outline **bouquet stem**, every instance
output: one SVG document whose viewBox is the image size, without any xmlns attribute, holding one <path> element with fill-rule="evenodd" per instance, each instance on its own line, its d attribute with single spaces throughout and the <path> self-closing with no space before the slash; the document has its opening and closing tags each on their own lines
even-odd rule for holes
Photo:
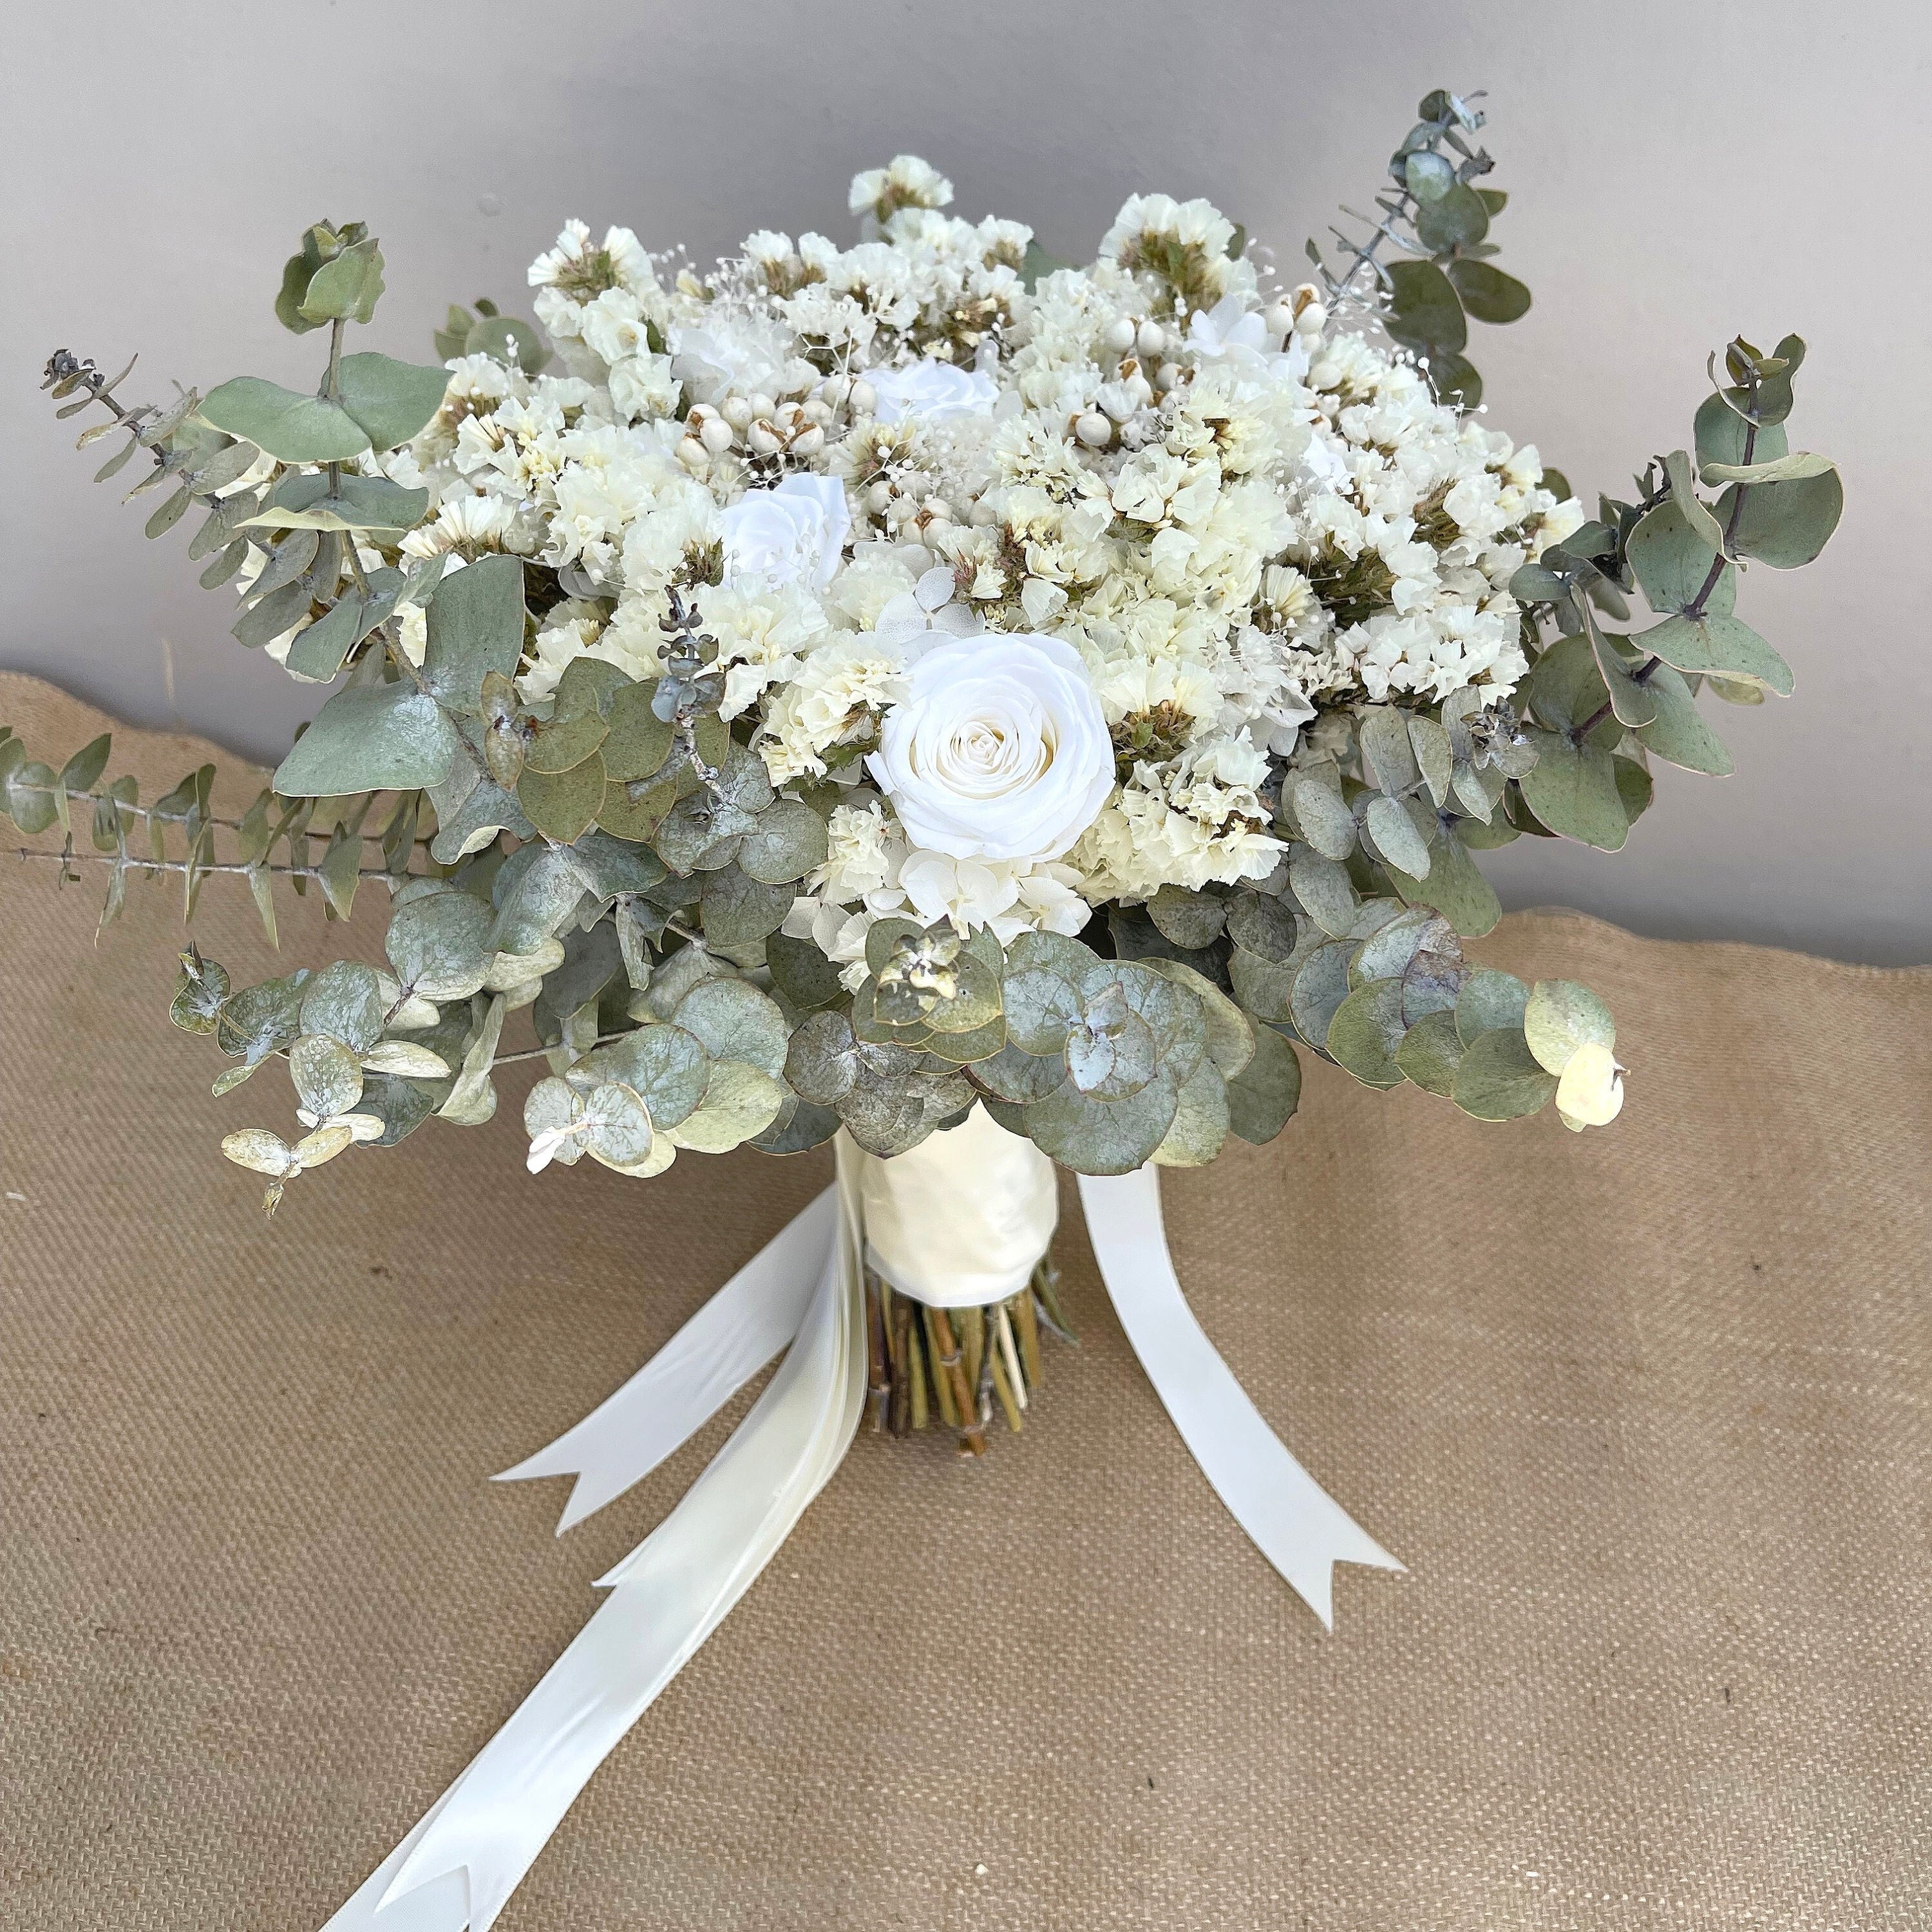
<svg viewBox="0 0 1932 1932">
<path fill-rule="evenodd" d="M 1024 1429 L 1024 1413 L 1042 1382 L 1041 1330 L 1071 1343 L 1073 1339 L 1058 1308 L 1056 1274 L 1049 1257 L 1042 1258 L 1024 1288 L 1000 1302 L 952 1309 L 926 1305 L 896 1292 L 873 1268 L 865 1269 L 868 1346 L 867 1432 L 904 1437 L 937 1425 L 954 1432 L 961 1456 L 980 1456 L 988 1450 L 987 1432 L 997 1412 L 1013 1433 Z"/>
</svg>

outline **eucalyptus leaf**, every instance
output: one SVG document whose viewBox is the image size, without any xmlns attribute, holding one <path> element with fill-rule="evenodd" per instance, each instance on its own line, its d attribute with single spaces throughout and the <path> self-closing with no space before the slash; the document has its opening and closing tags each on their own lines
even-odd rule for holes
<svg viewBox="0 0 1932 1932">
<path fill-rule="evenodd" d="M 1717 512 L 1730 531 L 1734 552 L 1780 569 L 1797 568 L 1812 561 L 1820 554 L 1838 526 L 1844 506 L 1843 484 L 1834 467 L 1820 473 L 1790 480 L 1750 484 L 1731 484 L 1720 498 Z"/>
<path fill-rule="evenodd" d="M 344 409 L 320 397 L 294 392 L 260 378 L 239 376 L 220 386 L 201 402 L 200 413 L 208 422 L 285 463 L 325 463 L 351 460 L 370 447 L 370 438 L 361 425 Z"/>
<path fill-rule="evenodd" d="M 493 670 L 507 676 L 516 670 L 524 643 L 524 568 L 520 558 L 500 554 L 482 558 L 441 580 L 427 610 L 427 649 L 422 670 L 429 690 L 437 700 L 458 714 L 472 716 L 479 711 L 483 679 Z"/>
<path fill-rule="evenodd" d="M 1395 1060 L 1397 1068 L 1413 1084 L 1441 1097 L 1450 1097 L 1464 1050 L 1453 1010 L 1444 1010 L 1428 1013 L 1411 1025 L 1396 1050 Z"/>
<path fill-rule="evenodd" d="M 1477 1118 L 1489 1120 L 1509 1120 L 1538 1111 L 1556 1094 L 1558 1082 L 1533 1057 L 1520 1030 L 1504 1027 L 1483 1032 L 1466 1046 L 1456 1071 L 1451 1095 L 1456 1106 Z"/>
<path fill-rule="evenodd" d="M 486 944 L 494 921 L 491 908 L 466 892 L 448 890 L 398 904 L 393 911 L 386 940 L 386 953 L 403 987 L 418 997 L 439 1003 L 468 998 L 483 986 L 491 950 Z"/>
<path fill-rule="evenodd" d="M 1364 1084 L 1384 1088 L 1401 1084 L 1405 1077 L 1394 1057 L 1405 1034 L 1400 982 L 1384 979 L 1363 985 L 1348 994 L 1334 1010 L 1322 1042 L 1330 1055 Z"/>
<path fill-rule="evenodd" d="M 1459 1038 L 1466 1047 L 1483 1034 L 1496 1029 L 1520 1028 L 1530 992 L 1528 985 L 1510 974 L 1481 968 L 1473 973 L 1461 992 L 1454 1010 Z"/>
<path fill-rule="evenodd" d="M 740 946 L 778 930 L 790 911 L 794 895 L 788 886 L 773 886 L 752 879 L 734 865 L 705 874 L 701 907 L 704 932 L 710 944 L 726 947 Z"/>
<path fill-rule="evenodd" d="M 1656 715 L 1651 722 L 1636 729 L 1636 736 L 1646 750 L 1670 764 L 1712 776 L 1726 776 L 1735 768 L 1730 752 L 1702 718 L 1684 677 L 1669 664 L 1660 664 L 1652 674 L 1646 686 L 1656 704 Z M 1619 760 L 1613 762 L 1620 767 L 1628 761 Z"/>
<path fill-rule="evenodd" d="M 1538 754 L 1537 764 L 1520 781 L 1523 796 L 1539 820 L 1556 833 L 1608 851 L 1620 849 L 1628 836 L 1628 825 L 1609 752 L 1593 743 L 1576 744 L 1567 734 L 1532 730 L 1528 735 Z"/>
<path fill-rule="evenodd" d="M 1127 1098 L 1112 1102 L 1088 1098 L 1070 1082 L 1045 1099 L 1024 1108 L 1026 1135 L 1049 1156 L 1077 1172 L 1096 1175 L 1130 1173 L 1150 1160 L 1172 1126 L 1178 1106 L 1178 1088 L 1172 1076 L 1163 1074 Z"/>
<path fill-rule="evenodd" d="M 1356 842 L 1356 824 L 1353 814 L 1338 793 L 1316 779 L 1304 778 L 1293 782 L 1291 796 L 1293 809 L 1303 839 L 1321 856 L 1333 861 L 1346 860 L 1353 850 Z"/>
<path fill-rule="evenodd" d="M 1337 938 L 1346 934 L 1353 926 L 1360 898 L 1345 867 L 1335 861 L 1324 858 L 1310 848 L 1292 847 L 1289 858 L 1289 883 L 1297 902 L 1322 930 Z"/>
<path fill-rule="evenodd" d="M 778 1080 L 746 1062 L 733 1060 L 715 1063 L 703 1104 L 675 1128 L 666 1130 L 676 1144 L 696 1152 L 723 1153 L 764 1132 L 776 1118 L 784 1103 L 786 1090 Z"/>
<path fill-rule="evenodd" d="M 1263 1144 L 1277 1136 L 1298 1108 L 1300 1090 L 1300 1069 L 1292 1044 L 1271 1027 L 1255 1028 L 1255 1052 L 1246 1066 L 1226 1082 L 1229 1131 L 1251 1144 Z"/>
<path fill-rule="evenodd" d="M 454 727 L 434 700 L 406 683 L 346 688 L 331 698 L 277 770 L 272 784 L 281 796 L 334 796 L 386 789 L 413 789 L 436 784 L 446 776 L 458 753 L 459 742 Z"/>
<path fill-rule="evenodd" d="M 370 446 L 384 452 L 409 441 L 428 424 L 440 406 L 450 379 L 443 368 L 409 364 L 376 352 L 363 352 L 343 357 L 338 366 L 338 385 L 343 410 L 366 434 Z"/>
<path fill-rule="evenodd" d="M 1640 634 L 1634 640 L 1637 645 L 1681 671 L 1711 673 L 1754 680 L 1778 695 L 1789 695 L 1793 686 L 1792 673 L 1784 659 L 1753 629 L 1735 616 L 1708 615 L 1700 620 L 1674 616 Z M 1654 700 L 1648 715 L 1624 720 L 1634 724 L 1648 723 L 1654 712 Z"/>
<path fill-rule="evenodd" d="M 1522 282 L 1484 260 L 1462 257 L 1447 264 L 1444 268 L 1469 316 L 1490 324 L 1506 324 L 1520 319 L 1532 307 L 1531 292 Z"/>
<path fill-rule="evenodd" d="M 716 1060 L 747 1061 L 778 1080 L 784 1076 L 790 1034 L 784 1017 L 776 1003 L 746 980 L 716 979 L 700 983 L 683 998 L 673 1012 L 674 1023 L 694 1036 Z"/>
<path fill-rule="evenodd" d="M 1300 1036 L 1318 1049 L 1323 1048 L 1332 1015 L 1349 994 L 1348 964 L 1355 947 L 1348 939 L 1330 940 L 1312 950 L 1298 968 L 1291 986 L 1289 1006 L 1294 1025 Z"/>
<path fill-rule="evenodd" d="M 1564 980 L 1539 980 L 1532 986 L 1521 1023 L 1526 1045 L 1539 1064 L 1548 1072 L 1560 1077 L 1576 1052 L 1586 1046 L 1614 1046 L 1616 1030 L 1608 1007 L 1598 994 L 1577 982 Z"/>
<path fill-rule="evenodd" d="M 1150 1158 L 1155 1165 L 1181 1167 L 1206 1166 L 1219 1154 L 1231 1128 L 1231 1112 L 1226 1082 L 1212 1060 L 1204 1060 L 1179 1088 L 1174 1120 Z"/>
<path fill-rule="evenodd" d="M 308 1034 L 331 1036 L 358 1055 L 369 1049 L 382 1037 L 386 1012 L 376 974 L 371 968 L 357 962 L 338 961 L 322 968 L 307 986 L 300 1008 L 301 1025 Z"/>
</svg>

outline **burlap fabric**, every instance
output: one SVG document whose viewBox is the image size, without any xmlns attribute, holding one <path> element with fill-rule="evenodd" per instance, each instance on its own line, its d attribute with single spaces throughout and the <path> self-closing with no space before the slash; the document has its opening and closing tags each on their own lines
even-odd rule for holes
<svg viewBox="0 0 1932 1932">
<path fill-rule="evenodd" d="M 1061 1245 L 1080 1348 L 1053 1353 L 1032 1427 L 967 1468 L 938 1439 L 862 1441 L 766 1575 L 598 1774 L 504 1916 L 506 1932 L 862 1928 L 1862 1928 L 1889 1932 L 1932 1922 L 1932 1567 L 1927 1554 L 1932 980 L 1732 946 L 1658 944 L 1569 915 L 1513 917 L 1483 950 L 1497 964 L 1589 980 L 1614 1003 L 1634 1076 L 1624 1120 L 1580 1139 L 1550 1119 L 1485 1129 L 1415 1092 L 1381 1096 L 1311 1064 L 1303 1115 L 1278 1142 L 1165 1183 L 1177 1264 L 1203 1322 L 1289 1444 L 1412 1574 L 1340 1570 L 1330 1637 L 1220 1509 L 1126 1349 L 1072 1217 Z M 298 1183 L 272 1226 L 214 1140 L 236 1124 L 292 1124 L 280 1072 L 214 1102 L 214 1052 L 164 1024 L 178 917 L 172 886 L 137 888 L 125 920 L 92 944 L 96 899 L 33 866 L 0 884 L 0 1924 L 20 1931 L 313 1932 L 509 1712 L 593 1607 L 592 1579 L 642 1537 L 723 1438 L 723 1421 L 643 1488 L 555 1542 L 563 1485 L 488 1484 L 604 1396 L 825 1180 L 823 1160 L 686 1159 L 658 1182 L 521 1167 L 518 1081 L 488 1129 L 440 1130 Z M 58 760 L 98 728 L 84 706 L 16 677 L 0 680 L 0 714 Z M 268 961 L 238 882 L 214 881 L 197 926 L 205 950 L 252 976 Z M 376 944 L 378 906 L 345 935 L 307 908 L 284 915 L 284 957 L 318 961 Z M 128 733 L 119 744 L 152 797 L 206 748 Z"/>
</svg>

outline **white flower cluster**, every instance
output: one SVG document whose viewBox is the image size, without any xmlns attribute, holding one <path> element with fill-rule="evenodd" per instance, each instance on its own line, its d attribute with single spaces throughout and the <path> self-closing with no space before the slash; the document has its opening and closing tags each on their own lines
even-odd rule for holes
<svg viewBox="0 0 1932 1932">
<path fill-rule="evenodd" d="M 1028 230 L 947 216 L 951 186 L 922 160 L 904 156 L 852 184 L 865 238 L 844 250 L 820 236 L 756 232 L 706 280 L 650 254 L 628 230 L 570 225 L 530 270 L 537 313 L 565 373 L 529 376 L 480 356 L 454 361 L 444 409 L 390 474 L 430 488 L 435 514 L 405 544 L 412 553 L 514 551 L 554 573 L 556 586 L 519 679 L 526 701 L 541 704 L 573 658 L 589 654 L 644 677 L 660 668 L 669 592 L 689 599 L 717 646 L 724 715 L 750 730 L 777 785 L 828 787 L 831 852 L 790 923 L 860 976 L 866 925 L 886 910 L 1015 932 L 1078 930 L 1096 904 L 1266 876 L 1280 861 L 1265 789 L 1317 714 L 1384 699 L 1424 706 L 1467 685 L 1502 698 L 1525 670 L 1510 576 L 1582 518 L 1543 487 L 1538 454 L 1438 404 L 1408 361 L 1329 321 L 1313 290 L 1265 290 L 1225 218 L 1206 203 L 1138 196 L 1124 206 L 1092 266 L 1024 281 Z M 1041 668 L 984 706 L 971 697 L 934 772 L 1008 775 L 1096 739 L 1048 687 L 1076 657 L 1115 764 L 1111 787 L 1083 767 L 1066 795 L 1106 794 L 1076 840 L 1030 858 L 925 850 L 906 831 L 934 812 L 896 808 L 878 752 L 927 652 L 990 632 L 1034 645 Z"/>
</svg>

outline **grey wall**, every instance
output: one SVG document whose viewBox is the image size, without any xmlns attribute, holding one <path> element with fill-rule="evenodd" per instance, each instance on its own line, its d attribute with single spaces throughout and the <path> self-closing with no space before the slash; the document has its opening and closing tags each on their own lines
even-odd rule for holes
<svg viewBox="0 0 1932 1932">
<path fill-rule="evenodd" d="M 1084 257 L 1130 190 L 1208 195 L 1288 260 L 1343 200 L 1361 207 L 1424 91 L 1486 87 L 1496 182 L 1515 196 L 1496 237 L 1537 300 L 1521 324 L 1479 334 L 1492 422 L 1538 445 L 1588 495 L 1687 439 L 1708 350 L 1740 330 L 1763 343 L 1795 328 L 1810 340 L 1794 441 L 1840 459 L 1850 500 L 1833 548 L 1804 573 L 1750 572 L 1742 608 L 1794 663 L 1796 696 L 1720 717 L 1740 770 L 1722 782 L 1664 771 L 1658 804 L 1619 856 L 1525 840 L 1493 857 L 1512 903 L 1564 902 L 1658 934 L 1738 937 L 1882 963 L 1932 958 L 1927 507 L 1930 502 L 1925 318 L 1932 305 L 1921 158 L 1932 32 L 1921 4 L 1624 0 L 1617 8 L 1472 6 L 1436 0 L 1238 0 L 1238 4 L 676 0 L 675 4 L 340 0 L 274 9 L 240 0 L 106 1 L 86 10 L 87 58 L 72 11 L 12 9 L 2 142 L 0 393 L 8 584 L 0 610 L 0 665 L 37 670 L 136 722 L 191 725 L 240 751 L 273 756 L 316 698 L 226 638 L 227 598 L 196 588 L 181 533 L 150 545 L 33 386 L 52 348 L 142 362 L 129 396 L 249 371 L 299 382 L 313 359 L 269 313 L 280 261 L 309 220 L 366 218 L 383 237 L 390 288 L 369 345 L 422 358 L 446 303 L 484 293 L 518 301 L 525 264 L 572 213 L 710 258 L 757 225 L 844 233 L 850 175 L 909 148 L 953 177 L 958 212 L 1028 219 L 1054 252 Z"/>
</svg>

